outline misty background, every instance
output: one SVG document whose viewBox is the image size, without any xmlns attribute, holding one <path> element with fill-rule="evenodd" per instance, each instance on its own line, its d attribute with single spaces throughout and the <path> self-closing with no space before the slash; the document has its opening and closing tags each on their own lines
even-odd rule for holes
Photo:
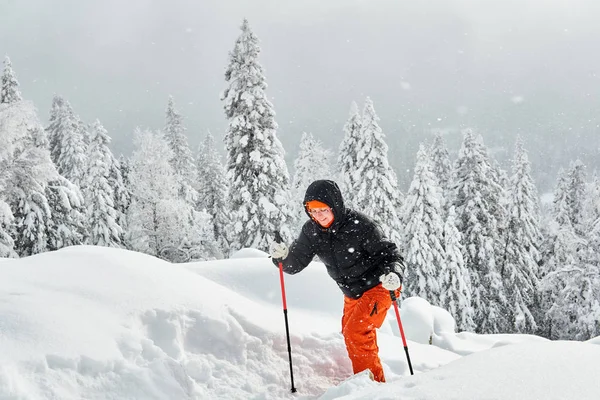
<svg viewBox="0 0 600 400">
<path fill-rule="evenodd" d="M 579 157 L 590 173 L 600 168 L 600 3 L 596 0 L 431 0 L 424 2 L 393 0 L 102 0 L 0 0 L 0 56 L 10 55 L 24 98 L 35 102 L 42 120 L 46 125 L 53 94 L 63 95 L 87 124 L 99 117 L 113 140 L 111 147 L 115 154 L 131 155 L 133 131 L 137 126 L 160 130 L 164 125 L 168 95 L 173 95 L 178 109 L 184 116 L 190 145 L 194 151 L 208 130 L 222 140 L 227 124 L 220 99 L 228 57 L 245 17 L 261 42 L 261 60 L 269 86 L 267 93 L 275 107 L 279 136 L 287 152 L 286 157 L 290 169 L 303 131 L 310 132 L 337 153 L 352 100 L 357 102 L 361 111 L 366 95 L 372 98 L 390 149 L 390 161 L 396 169 L 402 191 L 406 192 L 419 143 L 433 139 L 434 132 L 443 131 L 452 157 L 456 156 L 462 137 L 460 130 L 469 127 L 482 134 L 486 145 L 504 168 L 509 168 L 516 136 L 521 135 L 530 154 L 533 173 L 540 192 L 553 190 L 558 169 Z"/>
</svg>

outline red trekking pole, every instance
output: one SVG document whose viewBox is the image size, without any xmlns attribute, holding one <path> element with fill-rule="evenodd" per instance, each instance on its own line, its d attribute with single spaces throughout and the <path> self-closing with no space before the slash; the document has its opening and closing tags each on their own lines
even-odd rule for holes
<svg viewBox="0 0 600 400">
<path fill-rule="evenodd" d="M 283 264 L 280 260 L 278 264 L 279 269 L 281 289 L 282 293 L 283 311 L 284 315 L 285 325 L 287 341 L 287 345 L 289 358 L 290 371 L 291 383 L 291 392 L 294 393 L 297 391 L 294 385 L 293 372 L 292 361 L 291 346 L 290 339 L 288 318 L 287 313 L 287 307 L 285 290 L 283 270 Z M 276 230 L 274 238 L 277 243 L 282 243 L 283 241 L 279 232 Z"/>
<path fill-rule="evenodd" d="M 412 366 L 409 353 L 407 344 L 403 328 L 400 317 L 399 308 L 398 309 L 397 299 L 394 291 L 390 291 L 390 295 L 393 303 L 395 312 L 399 327 L 399 329 L 403 343 L 404 348 L 409 368 L 411 375 L 414 375 Z"/>
</svg>

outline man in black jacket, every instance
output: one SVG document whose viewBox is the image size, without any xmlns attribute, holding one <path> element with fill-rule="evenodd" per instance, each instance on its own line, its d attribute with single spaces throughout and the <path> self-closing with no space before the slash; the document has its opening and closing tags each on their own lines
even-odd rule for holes
<svg viewBox="0 0 600 400">
<path fill-rule="evenodd" d="M 270 250 L 273 262 L 277 265 L 281 261 L 283 265 L 283 271 L 289 274 L 294 274 L 304 270 L 316 255 L 325 264 L 328 274 L 333 278 L 344 295 L 344 311 L 342 321 L 342 331 L 355 374 L 369 368 L 377 382 L 385 382 L 384 373 L 378 355 L 376 329 L 380 328 L 391 305 L 390 291 L 395 291 L 398 297 L 402 279 L 403 268 L 402 259 L 396 245 L 385 238 L 377 224 L 362 213 L 345 208 L 341 192 L 335 182 L 327 180 L 318 180 L 309 185 L 304 200 L 305 210 L 310 219 L 304 225 L 299 236 L 288 249 L 284 243 L 272 243 Z"/>
</svg>

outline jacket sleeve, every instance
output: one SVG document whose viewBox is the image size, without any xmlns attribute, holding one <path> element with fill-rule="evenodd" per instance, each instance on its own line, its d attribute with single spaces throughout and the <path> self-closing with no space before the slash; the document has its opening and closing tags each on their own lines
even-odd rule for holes
<svg viewBox="0 0 600 400">
<path fill-rule="evenodd" d="M 401 282 L 403 281 L 405 264 L 403 259 L 396 244 L 383 236 L 381 229 L 373 222 L 364 243 L 364 247 L 368 254 L 373 264 L 379 266 L 381 274 L 387 274 L 394 271 L 399 277 Z"/>
<path fill-rule="evenodd" d="M 288 255 L 285 259 L 281 260 L 283 265 L 283 272 L 290 274 L 295 274 L 305 269 L 315 256 L 314 248 L 303 228 L 299 236 L 291 245 Z M 277 266 L 280 260 L 276 259 L 272 259 L 273 263 Z"/>
</svg>

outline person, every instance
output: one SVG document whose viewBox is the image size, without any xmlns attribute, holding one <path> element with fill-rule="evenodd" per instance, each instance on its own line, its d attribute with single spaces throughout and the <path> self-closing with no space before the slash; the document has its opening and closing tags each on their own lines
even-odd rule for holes
<svg viewBox="0 0 600 400">
<path fill-rule="evenodd" d="M 298 238 L 288 247 L 285 243 L 271 242 L 269 251 L 273 261 L 277 266 L 281 261 L 283 271 L 288 274 L 295 274 L 304 270 L 316 255 L 325 264 L 328 274 L 337 284 L 344 296 L 344 305 L 342 321 L 342 332 L 350 360 L 355 374 L 369 369 L 375 381 L 385 382 L 384 372 L 378 354 L 376 330 L 382 326 L 388 310 L 392 304 L 391 290 L 398 298 L 403 276 L 403 260 L 396 245 L 384 237 L 378 225 L 363 213 L 346 208 L 338 185 L 330 180 L 317 180 L 310 184 L 306 191 L 304 204 L 309 220 L 304 224 Z"/>
</svg>

